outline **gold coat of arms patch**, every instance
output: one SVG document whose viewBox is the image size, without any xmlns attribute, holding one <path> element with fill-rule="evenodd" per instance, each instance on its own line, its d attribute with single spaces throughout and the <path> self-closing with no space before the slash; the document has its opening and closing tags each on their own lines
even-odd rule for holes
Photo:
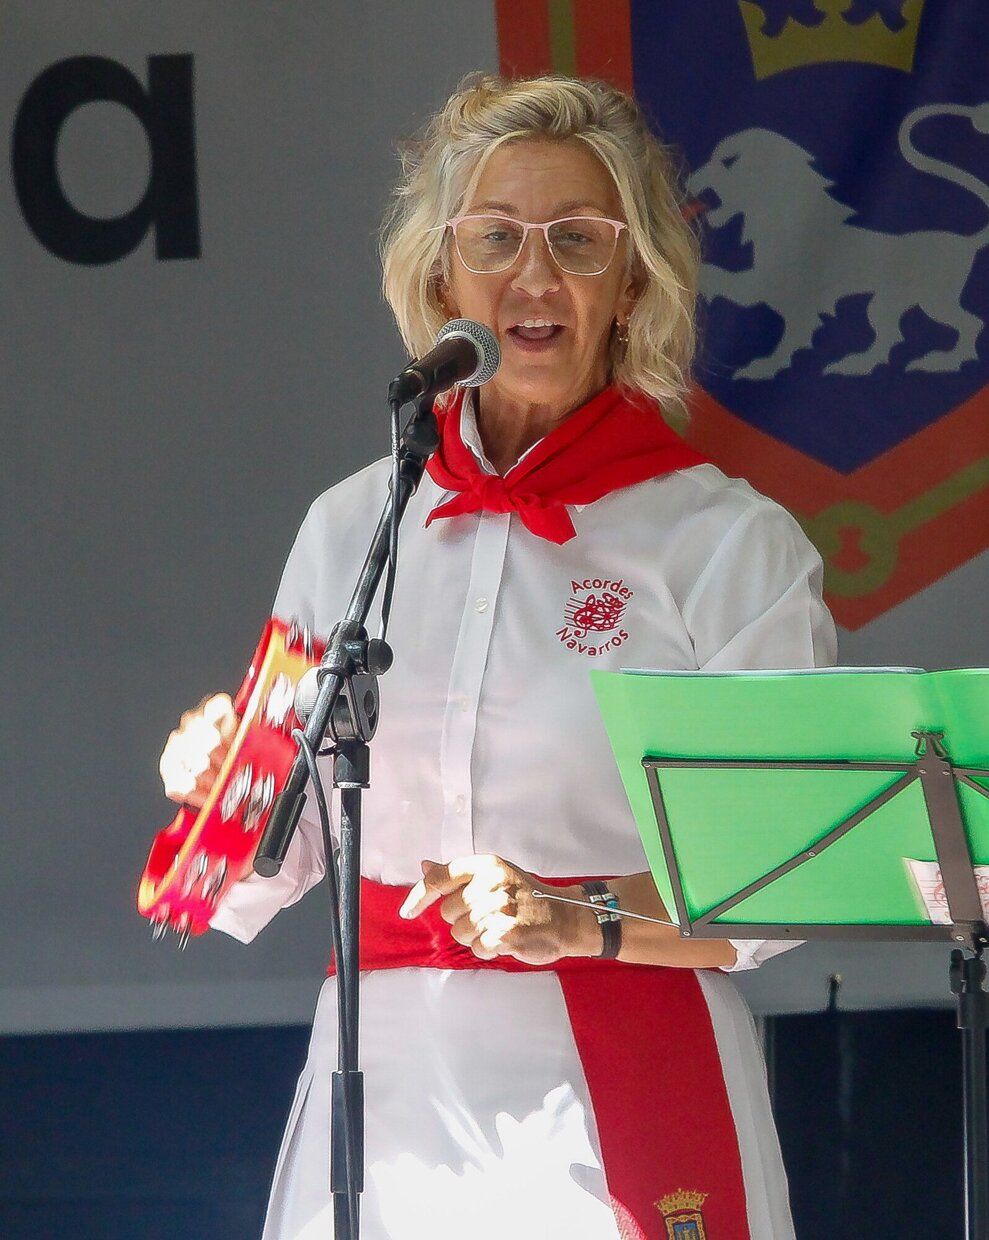
<svg viewBox="0 0 989 1240">
<path fill-rule="evenodd" d="M 664 1219 L 668 1240 L 708 1240 L 701 1208 L 708 1194 L 679 1189 L 675 1192 L 665 1196 L 655 1203 Z"/>
</svg>

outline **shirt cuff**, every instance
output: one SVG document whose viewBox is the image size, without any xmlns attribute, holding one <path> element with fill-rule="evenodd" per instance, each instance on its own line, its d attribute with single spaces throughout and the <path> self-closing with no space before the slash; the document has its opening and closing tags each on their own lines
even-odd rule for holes
<svg viewBox="0 0 989 1240">
<path fill-rule="evenodd" d="M 790 949 L 801 945 L 802 941 L 748 940 L 738 940 L 730 939 L 727 941 L 735 947 L 737 955 L 736 962 L 731 966 L 720 966 L 724 972 L 737 972 L 755 969 L 765 961 Z"/>
<path fill-rule="evenodd" d="M 238 883 L 234 884 L 214 912 L 209 921 L 210 928 L 224 933 L 245 944 L 249 944 L 255 939 L 265 923 L 254 924 L 240 915 L 241 911 L 250 911 L 250 886 L 269 881 L 255 874 L 250 874 Z M 248 895 L 248 901 L 238 900 L 237 896 L 242 893 Z M 230 907 L 239 903 L 247 907 L 243 910 Z M 244 888 L 248 889 L 247 893 L 243 893 Z"/>
</svg>

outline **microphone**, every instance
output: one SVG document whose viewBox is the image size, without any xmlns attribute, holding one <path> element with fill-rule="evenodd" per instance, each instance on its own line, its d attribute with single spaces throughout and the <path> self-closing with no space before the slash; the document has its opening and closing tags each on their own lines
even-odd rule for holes
<svg viewBox="0 0 989 1240">
<path fill-rule="evenodd" d="M 437 335 L 436 344 L 427 354 L 411 363 L 389 386 L 389 403 L 397 402 L 401 405 L 420 398 L 431 399 L 456 384 L 468 387 L 481 386 L 494 376 L 501 362 L 500 348 L 494 334 L 483 324 L 467 319 L 455 319 L 446 323 Z"/>
</svg>

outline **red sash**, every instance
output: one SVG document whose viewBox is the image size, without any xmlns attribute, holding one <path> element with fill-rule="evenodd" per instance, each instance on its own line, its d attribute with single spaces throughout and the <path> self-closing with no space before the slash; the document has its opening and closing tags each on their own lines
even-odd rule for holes
<svg viewBox="0 0 989 1240">
<path fill-rule="evenodd" d="M 749 1240 L 745 1194 L 735 1128 L 707 1005 L 693 969 L 630 965 L 619 961 L 569 956 L 550 966 L 529 966 L 509 956 L 483 962 L 453 939 L 436 903 L 411 922 L 397 915 L 409 888 L 362 880 L 360 965 L 362 970 L 415 967 L 449 969 L 493 968 L 513 972 L 551 969 L 558 975 L 593 1106 L 612 1205 L 622 1240 Z M 582 879 L 540 879 L 568 886 Z"/>
</svg>

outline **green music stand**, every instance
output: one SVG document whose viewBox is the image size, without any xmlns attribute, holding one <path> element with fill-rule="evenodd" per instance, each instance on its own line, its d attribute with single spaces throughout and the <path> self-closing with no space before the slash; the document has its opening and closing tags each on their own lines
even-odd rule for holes
<svg viewBox="0 0 989 1240">
<path fill-rule="evenodd" d="M 989 937 L 975 866 L 989 865 L 989 669 L 928 672 L 917 669 L 810 669 L 773 672 L 593 672 L 594 687 L 658 890 L 683 937 L 954 941 L 973 953 L 953 950 L 948 973 L 963 1036 L 967 1234 L 970 1240 L 989 1240 L 989 1132 L 987 1128 L 986 1042 L 989 1017 L 983 956 Z M 925 864 L 936 873 L 944 917 L 923 899 L 914 872 Z"/>
</svg>

